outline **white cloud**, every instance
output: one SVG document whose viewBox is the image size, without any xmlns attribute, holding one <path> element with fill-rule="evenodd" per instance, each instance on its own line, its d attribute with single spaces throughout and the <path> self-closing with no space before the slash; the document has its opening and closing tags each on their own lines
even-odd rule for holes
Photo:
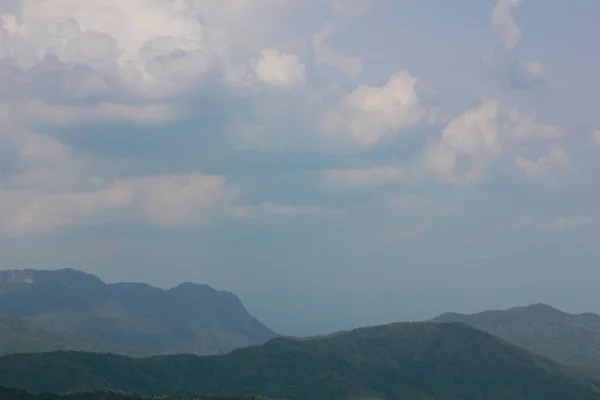
<svg viewBox="0 0 600 400">
<path fill-rule="evenodd" d="M 337 110 L 327 113 L 323 122 L 325 133 L 330 137 L 340 137 L 353 142 L 362 147 L 371 147 L 383 138 L 396 135 L 402 130 L 418 123 L 424 119 L 426 113 L 421 106 L 415 88 L 417 80 L 407 72 L 400 72 L 391 76 L 387 83 L 382 86 L 373 86 L 361 85 L 343 98 Z"/>
<path fill-rule="evenodd" d="M 543 155 L 536 159 L 529 159 L 522 157 L 515 157 L 515 165 L 527 175 L 531 177 L 540 177 L 545 176 L 555 170 L 569 166 L 570 160 L 568 155 L 565 150 L 560 147 L 556 146 L 551 148 Z"/>
<path fill-rule="evenodd" d="M 426 168 L 442 179 L 457 184 L 468 184 L 476 182 L 482 178 L 488 164 L 492 158 L 498 156 L 502 151 L 498 134 L 498 102 L 494 100 L 486 100 L 479 106 L 466 112 L 450 121 L 443 131 L 441 139 L 430 148 L 426 154 L 425 163 Z M 463 169 L 459 161 L 465 161 L 469 164 Z"/>
<path fill-rule="evenodd" d="M 492 12 L 492 24 L 503 40 L 507 49 L 512 49 L 520 43 L 522 35 L 521 31 L 514 18 L 513 13 L 521 4 L 521 0 L 498 0 Z"/>
<path fill-rule="evenodd" d="M 596 131 L 592 134 L 592 139 L 591 143 L 593 147 L 598 148 L 600 148 L 600 130 Z"/>
<path fill-rule="evenodd" d="M 223 177 L 196 173 L 184 173 L 141 178 L 119 179 L 108 183 L 100 189 L 83 191 L 68 191 L 56 193 L 46 193 L 29 190 L 0 190 L 0 201 L 3 205 L 0 215 L 0 233 L 9 236 L 31 236 L 49 233 L 62 228 L 74 227 L 102 222 L 144 222 L 165 227 L 188 225 L 201 225 L 210 216 L 212 209 L 222 205 L 230 200 L 231 193 Z"/>
<path fill-rule="evenodd" d="M 528 74 L 531 78 L 542 78 L 544 74 L 544 70 L 542 64 L 538 61 L 533 61 L 526 63 L 525 67 Z"/>
<path fill-rule="evenodd" d="M 300 58 L 297 55 L 289 53 L 282 53 L 274 49 L 266 49 L 261 52 L 261 58 L 255 63 L 255 71 L 259 79 L 269 84 L 277 86 L 296 86 L 304 84 L 306 79 L 305 65 L 300 62 Z"/>
<path fill-rule="evenodd" d="M 85 66 L 101 77 L 109 77 L 128 89 L 142 95 L 163 96 L 190 89 L 190 84 L 195 83 L 217 68 L 225 68 L 225 73 L 235 71 L 238 65 L 246 63 L 247 59 L 237 57 L 233 50 L 248 54 L 258 51 L 261 42 L 271 34 L 268 28 L 287 7 L 288 0 L 225 0 L 219 1 L 193 0 L 172 1 L 152 0 L 132 0 L 124 2 L 117 0 L 54 0 L 50 1 L 32 0 L 21 0 L 17 15 L 10 14 L 2 15 L 2 50 L 0 56 L 21 69 L 28 69 L 43 61 L 48 56 L 54 56 L 64 64 Z"/>
<path fill-rule="evenodd" d="M 317 63 L 330 66 L 339 69 L 351 77 L 357 77 L 363 72 L 362 62 L 360 58 L 334 52 L 325 41 L 332 34 L 333 30 L 332 26 L 329 23 L 325 28 L 313 36 L 313 46 Z"/>
<path fill-rule="evenodd" d="M 552 125 L 536 122 L 537 117 L 535 113 L 529 114 L 523 114 L 515 109 L 511 109 L 508 114 L 508 122 L 502 126 L 503 133 L 510 138 L 518 140 L 545 139 L 558 139 L 564 137 L 564 131 L 560 128 Z"/>
</svg>

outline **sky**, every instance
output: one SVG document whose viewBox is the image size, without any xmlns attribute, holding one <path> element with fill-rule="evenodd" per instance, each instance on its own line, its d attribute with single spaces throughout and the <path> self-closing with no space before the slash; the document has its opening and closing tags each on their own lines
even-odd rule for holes
<svg viewBox="0 0 600 400">
<path fill-rule="evenodd" d="M 542 302 L 573 312 L 600 312 L 600 45 L 600 1 L 591 0 L 150 0 L 3 0 L 0 4 L 0 268 L 78 268 L 109 281 L 139 281 L 166 288 L 188 280 L 235 292 L 254 315 L 280 333 L 311 334 L 372 324 L 429 318 L 446 311 L 468 312 Z"/>
</svg>

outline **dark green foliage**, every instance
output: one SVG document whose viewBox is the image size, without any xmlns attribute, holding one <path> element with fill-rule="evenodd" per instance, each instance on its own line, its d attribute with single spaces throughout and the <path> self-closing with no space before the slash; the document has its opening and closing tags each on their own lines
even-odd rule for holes
<svg viewBox="0 0 600 400">
<path fill-rule="evenodd" d="M 496 311 L 487 311 L 469 315 L 450 313 L 444 314 L 433 320 L 441 322 L 462 322 L 497 336 L 509 342 L 565 364 L 578 365 L 595 369 L 600 373 L 600 316 L 590 313 L 575 315 L 563 312 L 543 304 L 537 304 L 529 306 L 513 308 L 508 310 Z"/>
<path fill-rule="evenodd" d="M 59 395 L 46 393 L 40 394 L 32 394 L 25 391 L 0 387 L 0 399 L 3 400 L 268 400 L 260 397 L 240 396 L 233 397 L 227 396 L 217 396 L 211 395 L 199 397 L 154 396 L 145 396 L 121 392 L 105 391 L 74 393 L 63 395 Z"/>
<path fill-rule="evenodd" d="M 19 387 L 35 392 L 65 392 L 101 389 L 122 390 L 150 395 L 171 394 L 189 396 L 213 393 L 224 395 L 258 394 L 278 399 L 317 400 L 353 399 L 462 400 L 600 400 L 600 393 L 593 381 L 577 376 L 554 362 L 516 347 L 488 334 L 459 323 L 399 323 L 385 326 L 366 328 L 308 340 L 276 338 L 261 346 L 240 349 L 223 356 L 200 357 L 189 355 L 165 356 L 137 359 L 118 356 L 71 352 L 6 356 L 0 359 L 0 385 Z"/>
<path fill-rule="evenodd" d="M 128 283 L 106 284 L 96 277 L 76 270 L 42 271 L 32 270 L 0 271 L 0 355 L 6 354 L 60 350 L 75 350 L 143 356 L 172 353 L 219 354 L 244 346 L 262 343 L 276 335 L 249 314 L 236 296 L 230 293 L 217 291 L 208 286 L 186 283 L 169 290 L 163 290 L 143 284 Z"/>
</svg>

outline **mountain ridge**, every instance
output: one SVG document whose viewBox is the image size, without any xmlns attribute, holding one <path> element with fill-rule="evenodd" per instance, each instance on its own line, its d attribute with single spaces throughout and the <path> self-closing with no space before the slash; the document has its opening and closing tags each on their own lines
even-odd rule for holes
<svg viewBox="0 0 600 400">
<path fill-rule="evenodd" d="M 543 303 L 537 303 L 526 306 L 520 306 L 502 310 L 489 310 L 471 314 L 445 313 L 435 317 L 430 321 L 443 322 L 461 322 L 499 337 L 511 343 L 565 364 L 584 367 L 592 367 L 596 370 L 600 370 L 600 315 L 588 312 L 576 314 L 568 313 Z"/>
<path fill-rule="evenodd" d="M 8 354 L 12 348 L 24 351 L 49 351 L 62 349 L 110 351 L 133 356 L 143 356 L 171 353 L 217 354 L 230 351 L 236 348 L 261 343 L 278 335 L 250 314 L 236 295 L 230 292 L 217 290 L 208 285 L 186 282 L 169 289 L 158 288 L 142 283 L 127 282 L 117 283 L 106 283 L 96 276 L 75 269 L 49 270 L 0 270 L 0 338 L 4 338 L 4 345 L 0 341 L 0 354 Z M 29 333 L 29 340 L 39 343 L 28 350 L 27 342 L 9 329 L 17 325 Z M 61 340 L 49 341 L 46 346 L 42 346 L 45 337 L 56 338 L 62 336 Z M 91 343 L 87 346 L 84 337 Z M 73 338 L 70 344 L 69 333 Z"/>
<path fill-rule="evenodd" d="M 167 394 L 185 396 L 198 396 L 209 393 L 233 395 L 261 395 L 273 398 L 324 400 L 350 399 L 459 400 L 600 400 L 600 387 L 598 383 L 548 359 L 537 355 L 462 323 L 409 322 L 361 328 L 313 339 L 274 338 L 261 345 L 238 349 L 221 356 L 170 355 L 142 358 L 75 352 L 61 352 L 4 356 L 0 358 L 0 385 L 25 389 L 35 392 L 46 391 L 61 393 L 101 388 L 152 395 Z"/>
</svg>

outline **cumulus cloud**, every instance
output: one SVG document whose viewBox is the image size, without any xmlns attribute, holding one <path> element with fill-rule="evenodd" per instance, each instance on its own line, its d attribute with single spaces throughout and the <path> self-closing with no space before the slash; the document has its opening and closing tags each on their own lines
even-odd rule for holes
<svg viewBox="0 0 600 400">
<path fill-rule="evenodd" d="M 362 62 L 360 58 L 347 55 L 333 51 L 326 42 L 326 39 L 331 36 L 333 29 L 329 23 L 324 29 L 314 35 L 312 43 L 317 63 L 330 66 L 338 69 L 352 77 L 357 77 L 363 72 Z"/>
<path fill-rule="evenodd" d="M 117 219 L 165 227 L 190 224 L 200 226 L 214 213 L 242 218 L 293 215 L 317 215 L 328 208 L 320 206 L 302 206 L 271 203 L 243 204 L 226 172 L 211 170 L 203 156 L 234 151 L 278 151 L 283 149 L 335 152 L 348 145 L 363 158 L 356 169 L 330 163 L 323 174 L 326 187 L 351 188 L 396 184 L 411 185 L 440 181 L 463 185 L 481 182 L 491 162 L 502 157 L 530 176 L 544 176 L 569 162 L 558 141 L 566 135 L 561 128 L 538 121 L 538 114 L 512 110 L 505 113 L 497 100 L 488 100 L 443 122 L 432 115 L 417 89 L 417 78 L 405 70 L 392 74 L 383 84 L 359 83 L 348 90 L 335 81 L 321 81 L 319 66 L 333 67 L 358 81 L 367 59 L 341 54 L 329 45 L 334 26 L 327 22 L 323 30 L 313 33 L 322 20 L 287 41 L 284 29 L 272 30 L 284 11 L 303 3 L 286 0 L 221 1 L 105 0 L 18 0 L 18 7 L 0 8 L 0 99 L 6 102 L 0 135 L 0 151 L 11 155 L 1 166 L 0 196 L 10 205 L 0 218 L 1 232 L 12 235 L 28 235 Z M 197 159 L 168 168 L 154 166 L 148 176 L 135 160 L 123 160 L 123 165 L 112 165 L 99 155 L 76 146 L 87 141 L 75 136 L 90 134 L 80 126 L 106 124 L 122 127 L 124 136 L 147 131 L 157 135 L 164 124 L 164 144 L 174 136 L 170 129 L 190 130 L 188 137 L 176 131 L 177 154 L 189 151 Z M 521 1 L 499 0 L 491 18 L 509 50 L 518 46 L 522 36 L 513 16 Z M 415 163 L 393 158 L 377 159 L 376 152 L 394 153 L 395 138 L 413 131 L 421 124 L 429 126 L 422 135 Z M 331 11 L 342 14 L 366 12 L 373 2 L 366 0 L 331 0 Z M 542 140 L 554 141 L 550 151 L 536 159 L 523 156 L 515 149 Z M 544 79 L 544 70 L 540 62 L 519 63 L 525 79 Z M 312 38 L 313 60 L 300 46 Z M 160 213 L 161 208 L 178 211 Z M 134 143 L 130 136 L 124 143 Z"/>
<path fill-rule="evenodd" d="M 495 75 L 512 89 L 522 91 L 538 92 L 548 86 L 548 82 L 544 68 L 540 60 L 525 60 L 518 54 L 516 50 L 522 40 L 522 33 L 520 28 L 516 22 L 513 14 L 522 5 L 522 0 L 498 0 L 492 12 L 492 26 L 502 39 L 505 51 L 502 51 L 498 54 L 488 53 L 484 58 L 491 64 Z"/>
<path fill-rule="evenodd" d="M 554 146 L 545 153 L 536 159 L 530 159 L 522 157 L 515 157 L 515 165 L 527 175 L 531 177 L 542 177 L 548 175 L 554 170 L 564 168 L 570 165 L 570 158 L 564 149 L 558 146 Z"/>
<path fill-rule="evenodd" d="M 111 222 L 148 224 L 159 227 L 200 226 L 217 215 L 230 216 L 234 210 L 246 210 L 247 214 L 266 216 L 311 212 L 305 208 L 273 203 L 260 205 L 242 204 L 237 196 L 238 188 L 221 175 L 194 170 L 151 174 L 124 169 L 72 147 L 47 129 L 59 131 L 83 124 L 139 125 L 140 131 L 151 125 L 180 122 L 182 105 L 193 91 L 200 92 L 209 84 L 213 94 L 225 93 L 236 85 L 250 93 L 249 85 L 262 82 L 276 86 L 294 87 L 306 83 L 305 66 L 296 54 L 279 52 L 270 46 L 278 44 L 269 28 L 289 6 L 289 0 L 223 1 L 190 1 L 134 0 L 130 1 L 20 0 L 18 6 L 0 9 L 0 97 L 5 103 L 0 111 L 0 151 L 12 155 L 0 179 L 0 200 L 5 206 L 0 213 L 0 235 L 31 236 L 85 225 Z M 188 114 L 196 104 L 186 105 Z"/>
<path fill-rule="evenodd" d="M 381 86 L 375 86 L 361 85 L 343 98 L 338 108 L 326 114 L 323 125 L 326 134 L 330 137 L 336 137 L 348 140 L 362 147 L 369 147 L 374 145 L 383 138 L 397 135 L 404 129 L 412 126 L 423 120 L 425 116 L 425 112 L 420 103 L 415 87 L 417 80 L 407 72 L 400 72 L 391 76 L 387 83 Z"/>
<path fill-rule="evenodd" d="M 259 79 L 269 84 L 277 86 L 295 86 L 304 84 L 306 79 L 305 65 L 300 62 L 300 58 L 297 55 L 288 53 L 282 53 L 274 49 L 266 49 L 261 52 L 261 58 L 256 62 L 255 71 Z"/>
<path fill-rule="evenodd" d="M 125 2 L 114 0 L 91 0 L 83 2 L 74 0 L 55 0 L 51 2 L 36 0 L 21 0 L 18 14 L 7 14 L 2 17 L 4 59 L 19 69 L 30 69 L 52 56 L 65 65 L 76 65 L 89 68 L 102 78 L 109 78 L 139 95 L 162 96 L 190 90 L 190 83 L 196 83 L 216 69 L 224 69 L 225 77 L 233 77 L 247 60 L 234 59 L 231 55 L 233 49 L 242 49 L 249 53 L 259 50 L 257 37 L 265 34 L 259 31 L 270 23 L 269 19 L 279 10 L 284 9 L 287 2 L 283 0 L 259 0 L 254 2 L 227 0 L 217 2 L 189 1 L 166 2 L 159 0 L 133 0 Z"/>
<path fill-rule="evenodd" d="M 525 173 L 530 176 L 543 176 L 569 164 L 569 157 L 560 146 L 556 145 L 536 160 L 513 155 L 519 151 L 519 143 L 557 141 L 563 138 L 565 134 L 561 128 L 550 124 L 539 122 L 536 114 L 523 112 L 515 108 L 505 109 L 497 99 L 489 99 L 451 119 L 442 130 L 440 138 L 431 140 L 421 159 L 410 165 L 382 165 L 365 168 L 349 169 L 333 169 L 326 172 L 324 178 L 327 186 L 347 187 L 380 186 L 390 184 L 410 184 L 423 183 L 428 180 L 438 180 L 458 185 L 468 185 L 480 182 L 485 176 L 490 164 L 497 161 L 513 162 Z"/>
<path fill-rule="evenodd" d="M 466 111 L 458 117 L 453 118 L 443 130 L 440 140 L 431 147 L 426 154 L 425 163 L 426 168 L 440 178 L 446 181 L 459 184 L 470 184 L 478 181 L 482 178 L 491 159 L 501 154 L 502 150 L 498 133 L 498 123 L 499 105 L 497 100 L 490 99 L 485 101 L 477 107 Z M 467 165 L 462 165 L 460 161 L 464 161 Z"/>
<path fill-rule="evenodd" d="M 522 35 L 520 27 L 517 24 L 512 13 L 521 5 L 521 0 L 498 0 L 492 12 L 492 23 L 504 42 L 505 46 L 509 49 L 512 49 L 520 43 Z"/>
<path fill-rule="evenodd" d="M 508 117 L 506 122 L 502 128 L 503 133 L 510 138 L 520 141 L 538 139 L 559 139 L 565 136 L 564 130 L 554 125 L 537 122 L 537 115 L 534 113 L 524 114 L 515 108 L 508 111 Z"/>
<path fill-rule="evenodd" d="M 518 59 L 514 59 L 514 55 L 507 61 L 502 61 L 499 63 L 498 72 L 512 89 L 523 91 L 529 91 L 538 92 L 547 86 L 547 81 L 544 69 L 540 61 L 523 61 Z"/>
</svg>

